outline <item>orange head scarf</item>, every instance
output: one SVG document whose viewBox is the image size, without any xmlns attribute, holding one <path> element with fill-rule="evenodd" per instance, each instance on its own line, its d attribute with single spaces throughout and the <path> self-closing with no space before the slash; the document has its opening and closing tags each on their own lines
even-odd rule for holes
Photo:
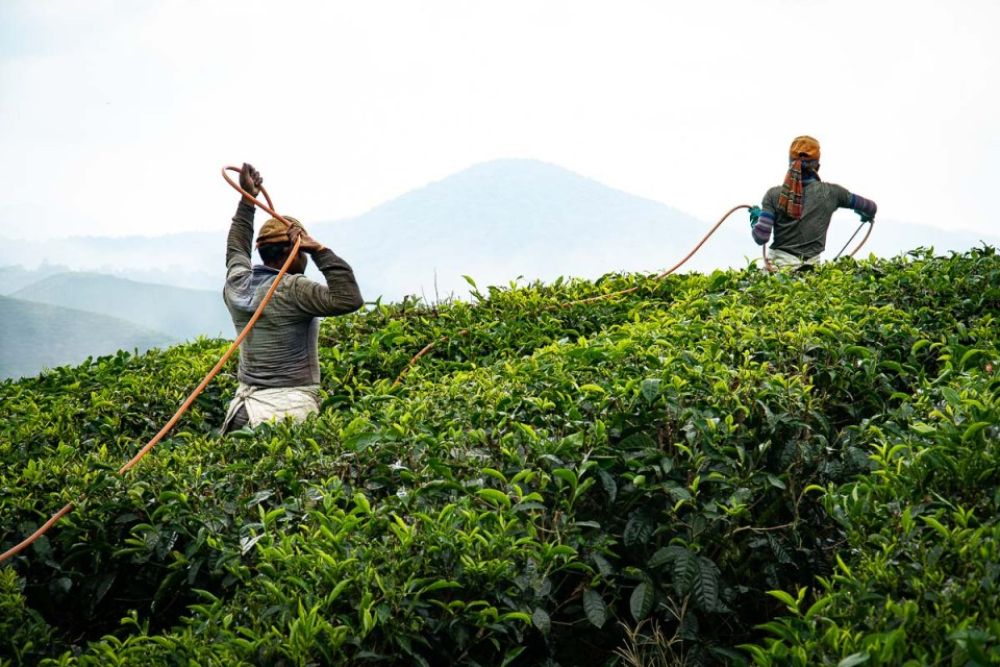
<svg viewBox="0 0 1000 667">
<path fill-rule="evenodd" d="M 818 162 L 820 158 L 820 146 L 817 140 L 809 136 L 804 135 L 795 138 L 790 146 L 789 153 L 790 165 L 784 181 L 778 203 L 778 208 L 783 210 L 794 219 L 801 219 L 803 211 L 803 195 L 802 172 L 803 162 L 810 163 Z"/>
</svg>

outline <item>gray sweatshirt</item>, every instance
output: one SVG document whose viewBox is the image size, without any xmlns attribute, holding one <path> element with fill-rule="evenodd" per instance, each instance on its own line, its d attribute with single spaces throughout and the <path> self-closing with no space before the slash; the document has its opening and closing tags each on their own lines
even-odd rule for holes
<svg viewBox="0 0 1000 667">
<path fill-rule="evenodd" d="M 326 279 L 325 286 L 300 275 L 285 275 L 259 319 L 240 347 L 239 380 L 245 384 L 264 387 L 290 387 L 320 384 L 318 352 L 319 317 L 352 313 L 364 304 L 351 267 L 331 250 L 325 249 L 313 254 L 313 260 Z M 278 274 L 277 270 L 261 265 L 252 266 L 251 258 L 255 206 L 241 199 L 229 232 L 226 257 L 227 275 L 223 296 L 237 333 L 242 331 Z"/>
<path fill-rule="evenodd" d="M 774 242 L 771 247 L 787 252 L 802 258 L 809 258 L 819 254 L 824 250 L 827 232 L 833 214 L 838 208 L 850 206 L 851 193 L 841 186 L 814 180 L 804 182 L 803 213 L 801 220 L 792 219 L 783 211 L 779 211 L 777 204 L 782 188 L 779 186 L 769 189 L 763 198 L 762 207 L 764 211 L 774 216 Z"/>
<path fill-rule="evenodd" d="M 803 211 L 801 219 L 792 218 L 778 206 L 783 186 L 772 187 L 766 192 L 762 202 L 760 218 L 753 227 L 752 234 L 758 245 L 763 245 L 770 239 L 773 227 L 774 239 L 771 249 L 784 251 L 805 260 L 819 255 L 825 248 L 826 237 L 832 216 L 838 208 L 850 208 L 862 216 L 862 220 L 872 220 L 878 210 L 875 202 L 850 192 L 842 186 L 823 182 L 814 174 L 812 178 L 803 177 Z"/>
</svg>

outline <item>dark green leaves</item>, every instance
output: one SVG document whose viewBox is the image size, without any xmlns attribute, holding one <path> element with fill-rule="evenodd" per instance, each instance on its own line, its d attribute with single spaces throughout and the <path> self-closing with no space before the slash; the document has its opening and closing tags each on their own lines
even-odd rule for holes
<svg viewBox="0 0 1000 667">
<path fill-rule="evenodd" d="M 648 516 L 638 511 L 631 516 L 625 526 L 623 534 L 623 539 L 626 546 L 635 546 L 644 544 L 649 540 L 654 528 L 652 520 Z"/>
<path fill-rule="evenodd" d="M 979 619 L 996 617 L 998 402 L 998 256 L 979 251 L 958 257 L 834 264 L 807 275 L 771 276 L 755 270 L 674 276 L 658 283 L 640 275 L 481 290 L 469 279 L 475 302 L 379 304 L 368 313 L 325 321 L 321 330 L 324 410 L 306 423 L 271 425 L 221 438 L 213 433 L 237 381 L 228 368 L 176 434 L 125 480 L 114 473 L 144 437 L 155 431 L 218 353 L 218 343 L 201 342 L 139 357 L 119 357 L 0 387 L 0 547 L 33 530 L 55 505 L 89 493 L 80 510 L 0 574 L 0 653 L 26 665 L 65 655 L 87 667 L 113 659 L 156 666 L 182 658 L 193 664 L 518 664 L 546 659 L 574 663 L 566 648 L 584 646 L 595 664 L 611 661 L 624 633 L 669 648 L 674 663 L 738 663 L 737 644 L 758 664 L 833 664 L 867 654 L 870 664 L 962 664 L 997 661 L 997 630 Z M 619 299 L 556 307 L 580 298 L 639 286 Z M 435 341 L 398 387 L 391 385 L 415 353 Z"/>
</svg>

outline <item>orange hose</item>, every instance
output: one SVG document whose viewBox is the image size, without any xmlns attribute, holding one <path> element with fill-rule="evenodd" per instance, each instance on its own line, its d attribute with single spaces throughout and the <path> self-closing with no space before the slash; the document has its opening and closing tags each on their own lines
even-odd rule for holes
<svg viewBox="0 0 1000 667">
<path fill-rule="evenodd" d="M 245 338 L 261 315 L 282 278 L 297 255 L 302 239 L 297 238 L 288 256 L 261 302 L 249 321 L 212 369 L 182 404 L 172 417 L 150 441 L 146 443 L 136 455 L 119 469 L 119 474 L 123 474 L 136 465 L 176 424 L 210 382 L 215 377 Z M 69 502 L 37 530 L 21 542 L 0 555 L 0 563 L 4 562 L 29 546 L 45 533 L 60 519 L 73 509 L 73 503 Z M 267 206 L 244 190 L 227 175 L 226 170 L 240 172 L 239 168 L 232 166 L 222 168 L 223 178 L 247 199 L 290 227 L 291 223 L 273 210 L 273 204 L 266 190 L 261 186 L 261 191 L 267 201 Z"/>
<path fill-rule="evenodd" d="M 448 335 L 441 338 L 426 345 L 409 361 L 407 365 L 399 374 L 391 387 L 391 389 L 399 385 L 405 376 L 420 358 L 426 354 L 439 343 L 445 342 L 449 339 Z M 467 328 L 455 333 L 456 337 L 468 334 L 470 330 Z"/>
<path fill-rule="evenodd" d="M 694 255 L 725 221 L 732 213 L 743 208 L 750 209 L 749 205 L 737 205 L 726 212 L 718 222 L 709 230 L 689 253 L 672 267 L 655 276 L 653 280 L 660 280 L 670 275 L 687 262 Z M 399 385 L 418 360 L 425 355 L 439 343 L 447 341 L 449 337 L 445 336 L 437 340 L 427 344 L 411 359 L 397 377 L 390 388 L 394 388 Z M 635 286 L 624 290 L 559 304 L 559 307 L 566 307 L 598 301 L 635 292 L 641 286 Z M 463 329 L 455 335 L 464 335 L 469 333 L 470 329 Z"/>
<path fill-rule="evenodd" d="M 871 234 L 873 229 L 874 224 L 874 220 L 870 220 L 868 228 L 863 238 L 851 253 L 848 255 L 853 258 L 860 249 L 864 246 Z"/>
<path fill-rule="evenodd" d="M 743 208 L 750 209 L 752 206 L 744 204 L 735 206 L 724 214 L 720 220 L 710 229 L 689 253 L 672 267 L 655 276 L 653 280 L 660 280 L 672 274 L 687 262 L 704 244 L 717 230 L 731 214 Z M 634 287 L 616 292 L 564 303 L 560 305 L 564 307 L 597 301 L 627 294 L 637 291 L 641 286 L 634 286 Z"/>
</svg>

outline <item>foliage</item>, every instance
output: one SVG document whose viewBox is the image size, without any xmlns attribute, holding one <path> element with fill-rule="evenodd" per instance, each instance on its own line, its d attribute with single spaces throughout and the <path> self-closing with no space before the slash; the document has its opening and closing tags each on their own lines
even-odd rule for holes
<svg viewBox="0 0 1000 667">
<path fill-rule="evenodd" d="M 637 655 L 659 655 L 668 664 L 835 663 L 839 660 L 977 660 L 996 648 L 997 381 L 1000 257 L 986 248 L 944 259 L 924 253 L 891 261 L 839 262 L 807 274 L 767 275 L 754 270 L 673 277 L 655 283 L 640 275 L 487 290 L 474 305 L 402 303 L 323 323 L 324 411 L 302 425 L 274 424 L 219 439 L 213 432 L 235 383 L 231 376 L 212 386 L 176 432 L 124 479 L 114 472 L 144 438 L 151 436 L 223 347 L 209 340 L 136 357 L 124 354 L 0 386 L 5 415 L 0 432 L 0 547 L 14 543 L 65 502 L 79 499 L 77 510 L 14 562 L 0 588 L 0 656 L 59 664 L 608 664 Z M 560 307 L 561 303 L 640 284 L 628 297 Z M 395 389 L 392 383 L 417 349 L 440 340 Z"/>
<path fill-rule="evenodd" d="M 819 578 L 816 592 L 801 588 L 793 594 L 782 591 L 769 592 L 786 605 L 790 615 L 761 626 L 772 635 L 762 645 L 746 646 L 760 665 L 862 664 L 879 665 L 1000 664 L 1000 447 L 1000 379 L 978 372 L 985 350 L 969 349 L 958 356 L 945 354 L 941 371 L 928 389 L 890 411 L 884 425 L 868 427 L 873 474 L 829 490 L 823 499 L 827 513 L 843 527 L 847 542 L 831 575 Z"/>
</svg>

